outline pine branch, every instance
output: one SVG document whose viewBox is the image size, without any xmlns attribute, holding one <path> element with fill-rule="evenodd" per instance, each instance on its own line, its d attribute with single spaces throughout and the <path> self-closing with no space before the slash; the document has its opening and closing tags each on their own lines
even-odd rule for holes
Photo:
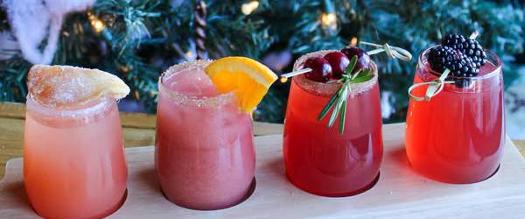
<svg viewBox="0 0 525 219">
<path fill-rule="evenodd" d="M 474 30 L 481 31 L 480 42 L 501 55 L 511 56 L 524 50 L 525 43 L 523 36 L 525 28 L 523 3 L 514 0 L 488 1 L 474 0 L 464 1 L 358 0 L 337 1 L 315 0 L 260 0 L 258 9 L 245 16 L 240 10 L 245 1 L 230 0 L 218 1 L 207 0 L 208 9 L 206 46 L 211 59 L 229 55 L 241 55 L 259 59 L 272 52 L 285 50 L 291 52 L 295 58 L 307 52 L 325 49 L 340 49 L 354 37 L 364 41 L 385 42 L 408 48 L 414 55 L 436 42 L 447 32 L 460 30 L 465 34 Z M 150 112 L 155 112 L 158 75 L 171 65 L 187 60 L 195 52 L 193 20 L 193 0 L 132 1 L 126 0 L 99 0 L 90 11 L 107 26 L 103 32 L 96 32 L 91 25 L 85 12 L 69 14 L 65 21 L 53 63 L 97 68 L 111 72 L 123 78 L 133 89 L 133 96 L 145 104 Z M 378 65 L 383 78 L 381 82 L 383 90 L 392 93 L 391 101 L 400 113 L 406 105 L 406 91 L 415 68 L 415 61 L 406 64 L 388 60 L 383 56 L 375 56 L 374 60 Z M 25 75 L 31 65 L 18 54 L 7 60 L 0 60 L 0 100 L 25 101 Z M 282 121 L 288 88 L 288 84 L 276 84 L 255 113 L 255 118 L 275 122 Z M 338 23 L 336 31 L 326 31 L 320 23 L 320 17 L 325 11 L 326 2 L 333 4 Z M 7 24 L 5 10 L 0 10 L 0 32 L 11 29 Z M 517 68 L 504 69 L 506 76 Z M 505 66 L 511 66 L 511 62 L 506 60 Z M 396 118 L 400 119 L 405 116 L 401 113 Z M 506 83 L 512 82 L 506 77 Z"/>
</svg>

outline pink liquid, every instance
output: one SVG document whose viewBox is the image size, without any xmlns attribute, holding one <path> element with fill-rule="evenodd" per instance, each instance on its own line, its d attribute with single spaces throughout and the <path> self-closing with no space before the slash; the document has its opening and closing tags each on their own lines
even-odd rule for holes
<svg viewBox="0 0 525 219">
<path fill-rule="evenodd" d="M 457 88 L 452 84 L 446 85 L 443 91 L 429 101 L 418 102 L 410 99 L 407 118 L 406 141 L 406 151 L 412 167 L 417 171 L 426 176 L 441 181 L 451 183 L 472 183 L 481 181 L 492 175 L 498 167 L 502 156 L 505 135 L 503 119 L 503 83 L 501 69 L 490 62 L 481 67 L 480 75 L 485 75 L 486 79 L 474 80 L 471 87 L 463 88 Z M 422 57 L 413 83 L 431 80 L 436 78 L 429 68 L 423 55 Z M 415 94 L 424 95 L 425 89 L 416 89 Z M 493 58 L 493 63 L 499 63 L 497 57 Z"/>
<path fill-rule="evenodd" d="M 375 77 L 373 84 L 348 99 L 346 117 L 345 130 L 342 136 L 338 130 L 338 122 L 331 128 L 327 128 L 328 116 L 321 121 L 316 120 L 319 114 L 337 88 L 335 84 L 322 86 L 317 89 L 313 86 L 306 86 L 320 83 L 309 81 L 302 76 L 295 76 L 292 82 L 287 109 L 284 130 L 284 158 L 287 177 L 296 186 L 308 192 L 325 196 L 347 196 L 362 192 L 370 188 L 378 175 L 382 157 L 382 123 L 380 109 L 379 88 Z"/>
<path fill-rule="evenodd" d="M 104 101 L 86 109 L 81 109 L 67 115 L 59 115 L 60 111 L 49 111 L 28 98 L 25 128 L 24 157 L 24 174 L 25 188 L 32 206 L 39 215 L 46 218 L 99 218 L 107 216 L 119 208 L 123 201 L 126 188 L 127 176 L 127 169 L 124 155 L 122 135 L 118 110 L 114 101 L 110 100 Z"/>
<path fill-rule="evenodd" d="M 195 209 L 217 209 L 229 207 L 237 204 L 242 201 L 250 190 L 255 170 L 255 155 L 253 141 L 252 121 L 250 115 L 240 112 L 232 94 L 218 95 L 213 85 L 201 67 L 193 68 L 183 66 L 179 71 L 172 71 L 173 75 L 163 76 L 160 88 L 160 96 L 157 116 L 156 161 L 156 168 L 162 190 L 167 198 L 171 201 L 182 206 Z"/>
</svg>

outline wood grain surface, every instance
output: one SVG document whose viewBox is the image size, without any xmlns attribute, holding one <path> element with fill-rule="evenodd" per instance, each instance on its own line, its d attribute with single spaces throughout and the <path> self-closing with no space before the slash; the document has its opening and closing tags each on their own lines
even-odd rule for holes
<svg viewBox="0 0 525 219">
<path fill-rule="evenodd" d="M 236 206 L 222 210 L 206 211 L 192 210 L 180 207 L 168 201 L 160 191 L 154 169 L 154 146 L 130 148 L 126 150 L 129 171 L 127 197 L 122 207 L 109 217 L 112 218 L 264 218 L 524 218 L 525 186 L 525 161 L 510 140 L 506 139 L 506 147 L 499 171 L 487 180 L 472 184 L 450 184 L 438 182 L 421 176 L 410 168 L 404 150 L 404 132 L 405 128 L 403 124 L 391 124 L 383 126 L 384 133 L 384 155 L 379 180 L 370 190 L 355 196 L 336 198 L 330 198 L 313 195 L 305 192 L 292 185 L 286 178 L 284 171 L 281 134 L 255 137 L 257 159 L 256 170 L 256 188 L 249 198 Z M 35 214 L 30 207 L 25 196 L 22 177 L 22 159 L 15 159 L 8 162 L 6 177 L 0 181 L 0 218 L 33 218 Z"/>
</svg>

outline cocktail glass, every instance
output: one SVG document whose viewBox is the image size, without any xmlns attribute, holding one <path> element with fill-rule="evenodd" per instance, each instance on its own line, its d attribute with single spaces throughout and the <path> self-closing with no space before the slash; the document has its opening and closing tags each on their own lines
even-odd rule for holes
<svg viewBox="0 0 525 219">
<path fill-rule="evenodd" d="M 284 127 L 284 159 L 287 178 L 296 186 L 308 192 L 319 195 L 336 197 L 353 195 L 365 191 L 371 187 L 377 179 L 382 158 L 382 122 L 380 106 L 379 88 L 377 78 L 377 70 L 373 61 L 371 65 L 373 70 L 374 78 L 366 82 L 352 85 L 350 97 L 348 98 L 344 134 L 339 134 L 337 121 L 333 128 L 327 128 L 328 116 L 319 122 L 318 116 L 331 97 L 341 85 L 337 83 L 322 83 L 309 80 L 302 75 L 295 76 L 292 81 L 288 102 Z M 321 57 L 332 51 L 319 51 L 302 56 L 295 62 L 294 70 L 301 69 L 304 61 L 310 57 Z"/>
<path fill-rule="evenodd" d="M 115 99 L 103 98 L 77 108 L 71 108 L 65 109 L 48 107 L 40 104 L 29 94 L 27 98 L 27 109 L 25 125 L 24 148 L 24 174 L 25 188 L 33 209 L 41 216 L 45 218 L 101 218 L 107 216 L 117 210 L 124 201 L 127 181 L 127 170 L 123 147 L 122 133 L 117 105 Z"/>
<path fill-rule="evenodd" d="M 162 190 L 167 199 L 178 205 L 188 208 L 206 210 L 226 208 L 237 204 L 244 200 L 253 188 L 255 168 L 255 157 L 251 115 L 240 111 L 233 92 L 219 94 L 203 69 L 211 62 L 198 60 L 177 65 L 167 70 L 161 77 L 159 83 L 159 100 L 157 116 L 157 129 L 155 153 L 156 169 Z"/>
<path fill-rule="evenodd" d="M 406 140 L 406 152 L 411 165 L 416 171 L 430 178 L 440 181 L 459 184 L 479 182 L 488 178 L 498 169 L 502 154 L 505 138 L 504 117 L 502 64 L 498 56 L 490 51 L 486 51 L 488 62 L 481 67 L 479 75 L 470 79 L 465 87 L 459 87 L 452 83 L 445 84 L 443 90 L 428 101 L 422 101 L 410 100 L 407 117 Z M 431 69 L 426 57 L 430 49 L 426 49 L 419 57 L 414 83 L 428 82 L 438 78 L 439 74 Z M 426 90 L 424 86 L 412 91 L 415 96 L 424 96 Z"/>
</svg>

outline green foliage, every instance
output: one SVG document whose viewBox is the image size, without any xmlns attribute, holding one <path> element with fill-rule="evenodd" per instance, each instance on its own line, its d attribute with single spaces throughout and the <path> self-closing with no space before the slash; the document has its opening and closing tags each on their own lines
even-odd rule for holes
<svg viewBox="0 0 525 219">
<path fill-rule="evenodd" d="M 515 1 L 448 0 L 443 1 L 435 0 L 332 0 L 261 0 L 258 9 L 247 16 L 241 12 L 241 5 L 249 1 L 225 0 L 207 0 L 207 35 L 206 46 L 211 59 L 229 55 L 240 55 L 260 59 L 272 52 L 289 50 L 295 58 L 304 53 L 324 49 L 338 49 L 349 43 L 353 36 L 365 41 L 395 45 L 408 49 L 417 57 L 421 50 L 437 42 L 446 32 L 459 32 L 466 35 L 473 31 L 479 31 L 482 44 L 504 56 L 507 66 L 514 65 L 512 55 L 523 52 L 525 42 L 523 37 L 525 25 L 523 5 Z M 141 101 L 149 112 L 154 112 L 156 103 L 157 81 L 160 74 L 171 65 L 187 60 L 190 53 L 195 54 L 193 19 L 193 0 L 169 0 L 149 1 L 127 0 L 98 0 L 90 12 L 97 18 L 104 22 L 107 28 L 97 33 L 90 23 L 88 13 L 84 12 L 71 14 L 65 19 L 59 44 L 53 63 L 99 68 L 117 74 L 129 84 L 133 91 L 132 97 Z M 380 69 L 382 89 L 393 93 L 389 101 L 398 109 L 390 121 L 400 121 L 403 117 L 407 99 L 406 90 L 411 83 L 416 61 L 405 63 L 387 59 L 385 55 L 373 56 Z M 18 54 L 9 59 L 0 61 L 0 101 L 24 101 L 26 93 L 25 76 L 31 65 Z M 269 121 L 282 121 L 288 85 L 276 83 L 255 113 L 255 119 Z M 321 14 L 333 11 L 337 16 L 338 24 L 336 29 L 325 28 L 320 22 Z M 0 9 L 0 30 L 8 30 L 5 13 Z M 505 74 L 512 75 L 513 68 L 504 68 Z M 512 78 L 506 77 L 508 83 Z M 292 70 L 290 66 L 284 70 Z"/>
</svg>

